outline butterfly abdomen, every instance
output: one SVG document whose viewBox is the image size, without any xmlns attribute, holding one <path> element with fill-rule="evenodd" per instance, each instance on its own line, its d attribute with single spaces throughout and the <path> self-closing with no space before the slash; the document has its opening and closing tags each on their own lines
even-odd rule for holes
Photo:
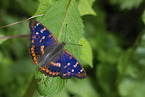
<svg viewBox="0 0 145 97">
<path fill-rule="evenodd" d="M 43 64 L 49 63 L 56 59 L 56 58 L 61 56 L 63 52 L 65 44 L 65 42 L 63 42 L 61 43 L 55 44 L 54 46 L 50 46 L 48 49 L 46 48 L 45 52 L 49 52 L 50 53 L 46 53 L 45 58 L 43 60 L 45 61 L 41 62 L 42 64 L 43 62 L 42 67 L 46 66 L 44 65 Z"/>
</svg>

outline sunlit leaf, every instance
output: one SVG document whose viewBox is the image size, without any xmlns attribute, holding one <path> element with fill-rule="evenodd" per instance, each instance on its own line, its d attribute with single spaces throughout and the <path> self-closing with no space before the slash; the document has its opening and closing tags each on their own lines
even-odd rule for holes
<svg viewBox="0 0 145 97">
<path fill-rule="evenodd" d="M 145 9 L 142 15 L 142 19 L 145 25 Z"/>
<path fill-rule="evenodd" d="M 8 39 L 4 38 L 4 39 L 0 39 L 0 44 L 1 44 Z M 1 34 L 0 33 L 0 38 L 5 36 Z"/>
<path fill-rule="evenodd" d="M 143 33 L 140 38 L 141 38 L 140 42 L 137 45 L 136 49 L 133 50 L 135 51 L 130 52 L 130 50 L 127 51 L 126 54 L 124 52 L 124 57 L 123 55 L 121 59 L 122 61 L 126 62 L 122 64 L 123 68 L 127 70 L 121 72 L 123 73 L 125 72 L 125 73 L 122 78 L 122 76 L 121 75 L 122 80 L 121 78 L 120 83 L 118 89 L 121 96 L 136 97 L 144 97 L 145 95 L 145 91 L 144 93 L 145 88 L 143 87 L 145 83 L 144 75 L 145 67 L 145 60 L 144 62 L 145 54 L 145 43 L 144 45 L 145 39 L 145 34 Z M 125 65 L 123 67 L 123 64 L 127 64 Z M 123 63 L 121 61 L 119 62 Z"/>
<path fill-rule="evenodd" d="M 80 57 L 82 61 L 83 59 L 84 63 L 88 64 L 92 67 L 93 67 L 92 60 L 93 60 L 93 56 L 91 47 L 89 43 L 85 38 L 81 38 L 80 43 L 82 46 L 83 44 L 83 48 L 81 50 L 81 57 Z"/>
<path fill-rule="evenodd" d="M 95 0 L 80 0 L 78 6 L 80 13 L 81 16 L 89 14 L 94 15 L 96 15 L 95 11 L 92 9 L 92 6 Z"/>
<path fill-rule="evenodd" d="M 119 88 L 119 94 L 124 97 L 126 96 L 131 97 L 144 97 L 145 95 L 145 91 L 144 93 L 145 87 L 143 87 L 145 84 L 145 80 L 140 80 L 136 81 L 132 79 L 126 78 L 120 83 Z"/>
<path fill-rule="evenodd" d="M 120 74 L 125 73 L 130 63 L 130 60 L 131 56 L 130 58 L 132 50 L 128 49 L 130 50 L 124 51 L 124 53 L 122 53 L 119 59 L 117 67 L 118 71 Z"/>
<path fill-rule="evenodd" d="M 119 5 L 121 10 L 126 10 L 124 9 L 130 10 L 134 8 L 138 8 L 138 6 L 144 1 L 142 0 L 110 0 L 111 3 L 115 5 Z"/>
<path fill-rule="evenodd" d="M 66 88 L 69 92 L 73 94 L 78 95 L 81 97 L 100 97 L 98 92 L 94 91 L 94 88 L 92 84 L 91 85 L 91 80 L 88 76 L 86 79 L 80 80 L 75 79 L 77 80 L 69 80 L 67 85 Z"/>
<path fill-rule="evenodd" d="M 53 97 L 69 97 L 69 94 L 67 90 L 65 89 L 67 88 L 64 89 L 58 94 Z"/>
<path fill-rule="evenodd" d="M 41 81 L 39 82 L 37 82 L 38 88 L 39 93 L 42 95 L 50 97 L 54 96 L 56 94 L 62 90 L 67 81 L 68 80 L 63 80 L 62 78 L 58 77 L 51 78 L 47 76 L 45 76 L 45 75 L 41 73 L 40 76 L 41 74 Z"/>
<path fill-rule="evenodd" d="M 46 9 L 50 8 L 50 6 L 54 3 L 55 3 L 56 0 L 39 0 L 39 2 L 40 2 L 36 12 L 34 15 L 34 16 L 37 15 L 43 14 L 48 10 Z"/>
<path fill-rule="evenodd" d="M 100 64 L 98 64 L 98 67 L 96 69 L 96 75 L 99 85 L 103 91 L 103 95 L 106 95 L 104 97 L 108 95 L 112 95 L 112 93 L 114 90 L 115 84 L 117 73 L 116 67 L 110 64 L 104 63 Z"/>
</svg>

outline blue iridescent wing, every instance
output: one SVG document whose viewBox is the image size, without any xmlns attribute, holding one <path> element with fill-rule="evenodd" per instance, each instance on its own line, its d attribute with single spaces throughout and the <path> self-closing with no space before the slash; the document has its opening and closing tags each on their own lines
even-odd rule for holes
<svg viewBox="0 0 145 97">
<path fill-rule="evenodd" d="M 80 63 L 71 53 L 66 50 L 65 49 L 62 58 L 61 56 L 62 60 L 62 64 L 63 63 L 61 67 L 61 75 L 63 78 L 76 77 L 82 79 L 80 78 L 85 78 L 87 76 L 85 71 L 81 64 Z"/>
<path fill-rule="evenodd" d="M 48 75 L 52 77 L 59 76 L 60 74 L 62 78 L 66 78 L 75 77 L 82 79 L 80 78 L 84 78 L 86 77 L 86 73 L 84 69 L 76 58 L 70 53 L 66 50 L 64 50 L 62 54 L 63 55 L 58 55 L 55 59 L 55 60 L 48 63 L 43 64 L 39 67 L 39 71 L 40 71 L 46 75 Z"/>
<path fill-rule="evenodd" d="M 48 51 L 52 51 L 50 50 L 54 48 L 52 47 L 59 42 L 57 40 L 52 33 L 43 25 L 35 20 L 31 20 L 29 25 L 31 30 L 31 36 L 30 43 L 31 41 L 30 48 L 29 52 L 34 64 L 38 65 L 39 64 L 42 62 L 46 54 L 50 52 Z"/>
</svg>

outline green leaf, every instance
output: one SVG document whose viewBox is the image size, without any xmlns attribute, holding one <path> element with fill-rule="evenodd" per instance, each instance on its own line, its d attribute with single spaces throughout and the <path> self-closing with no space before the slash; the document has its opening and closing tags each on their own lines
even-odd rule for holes
<svg viewBox="0 0 145 97">
<path fill-rule="evenodd" d="M 145 10 L 144 10 L 142 15 L 142 19 L 145 25 Z"/>
<path fill-rule="evenodd" d="M 64 89 L 58 94 L 53 97 L 69 97 L 69 93 L 67 92 L 66 88 Z"/>
<path fill-rule="evenodd" d="M 136 63 L 142 66 L 145 66 L 145 59 L 144 61 L 145 57 L 145 43 L 144 45 L 145 41 L 145 30 L 144 30 L 140 33 L 143 33 L 141 37 L 141 39 L 140 43 L 136 49 L 134 57 L 135 63 Z"/>
<path fill-rule="evenodd" d="M 63 79 L 59 77 L 51 77 L 47 76 L 44 74 L 42 74 L 39 70 L 38 72 L 38 67 L 39 67 L 38 65 L 36 70 L 35 68 L 35 78 L 41 81 L 37 82 L 37 87 L 40 94 L 41 95 L 51 97 L 53 96 L 62 90 L 67 81 L 67 79 Z"/>
<path fill-rule="evenodd" d="M 133 88 L 133 81 L 130 79 L 126 78 L 120 83 L 119 87 L 119 91 L 122 96 L 128 96 Z M 132 97 L 131 95 L 130 97 Z"/>
<path fill-rule="evenodd" d="M 107 62 L 108 65 L 108 63 L 115 64 L 116 64 L 117 60 L 118 62 L 119 57 L 118 57 L 121 53 L 122 51 L 120 47 L 119 49 L 118 42 L 118 41 L 116 37 L 110 34 L 103 31 L 98 31 L 96 37 L 96 44 L 93 44 L 93 46 L 96 45 L 96 47 L 98 55 L 97 59 L 102 62 Z"/>
<path fill-rule="evenodd" d="M 139 80 L 135 81 L 135 80 L 129 78 L 125 78 L 121 83 L 119 86 L 119 90 L 118 88 L 119 92 L 119 95 L 120 93 L 121 97 L 145 97 L 145 91 L 144 93 L 145 87 L 143 87 L 145 84 L 145 79 L 143 80 Z"/>
<path fill-rule="evenodd" d="M 67 85 L 66 88 L 71 94 L 79 95 L 77 96 L 79 97 L 100 97 L 98 92 L 95 91 L 97 90 L 95 90 L 93 85 L 91 83 L 91 79 L 88 77 L 82 80 L 77 79 L 75 80 L 69 80 Z"/>
<path fill-rule="evenodd" d="M 91 8 L 95 0 L 80 0 L 78 6 L 78 10 L 79 8 L 80 14 L 81 16 L 89 14 L 93 15 L 97 16 L 96 15 L 95 11 Z"/>
<path fill-rule="evenodd" d="M 52 4 L 49 9 L 48 9 L 43 17 L 39 18 L 38 17 L 38 21 L 47 27 L 54 35 L 57 39 L 59 36 L 59 42 L 65 41 L 64 40 L 65 38 L 66 42 L 72 43 L 79 44 L 79 40 L 82 38 L 83 30 L 83 26 L 82 21 L 80 17 L 79 12 L 77 8 L 77 6 L 74 0 L 71 1 L 69 6 L 68 9 L 67 14 L 66 11 L 69 0 L 59 0 Z M 47 76 L 43 74 L 41 76 L 40 72 L 37 72 L 38 68 L 36 68 L 36 72 L 35 73 L 36 79 L 41 79 L 39 83 L 38 81 L 38 90 L 40 94 L 45 96 L 47 95 L 51 97 L 52 96 L 56 94 L 62 90 L 62 89 L 65 85 L 67 81 L 67 79 L 63 79 L 60 77 L 55 77 L 55 78 Z M 80 47 L 78 46 L 70 45 L 66 45 L 65 48 L 70 52 L 79 60 L 80 52 Z M 68 24 L 66 33 L 66 37 L 65 34 L 65 28 L 66 23 Z M 61 29 L 62 25 L 63 25 L 62 32 Z M 65 20 L 64 18 L 66 12 L 66 15 Z M 47 9 L 43 9 L 41 10 L 45 10 Z M 38 12 L 37 14 L 39 14 Z M 63 21 L 64 20 L 64 24 Z M 60 32 L 61 30 L 61 33 Z"/>
<path fill-rule="evenodd" d="M 143 1 L 144 0 L 110 0 L 110 4 L 111 3 L 114 5 L 119 5 L 121 10 L 125 10 L 126 9 L 130 10 L 134 8 L 138 8 L 139 6 Z"/>
<path fill-rule="evenodd" d="M 41 95 L 51 97 L 53 96 L 62 90 L 67 81 L 67 79 L 63 79 L 60 77 L 51 77 L 47 76 L 44 74 L 42 74 L 39 70 L 38 72 L 38 67 L 39 67 L 38 65 L 36 70 L 35 68 L 35 78 L 41 81 L 37 82 L 37 87 L 40 94 Z"/>
<path fill-rule="evenodd" d="M 131 56 L 130 58 L 130 56 L 132 51 L 133 50 L 129 49 L 128 50 L 123 52 L 119 59 L 117 67 L 119 74 L 125 73 L 127 68 L 128 68 L 128 64 L 131 64 L 129 63 L 130 61 Z"/>
<path fill-rule="evenodd" d="M 8 39 L 5 39 L 7 38 L 3 39 L 0 39 L 0 44 L 1 44 Z M 0 38 L 5 36 L 1 34 L 0 33 Z"/>
<path fill-rule="evenodd" d="M 48 10 L 46 9 L 50 8 L 50 6 L 54 3 L 55 3 L 56 0 L 39 0 L 40 3 L 35 14 L 34 13 L 34 17 L 36 15 L 43 14 Z"/>
<path fill-rule="evenodd" d="M 123 67 L 127 69 L 127 71 L 124 76 L 123 76 L 121 80 L 118 88 L 119 92 L 119 94 L 123 97 L 144 97 L 145 95 L 145 91 L 144 93 L 145 87 L 143 87 L 145 83 L 144 72 L 145 74 L 145 60 L 144 62 L 145 54 L 145 43 L 144 45 L 145 39 L 145 31 L 143 31 L 141 35 L 140 33 L 140 37 L 137 38 L 140 40 L 136 41 L 136 43 L 138 43 L 135 49 L 132 49 L 135 51 L 130 52 L 133 54 L 129 54 L 130 50 L 127 51 L 125 55 L 125 52 L 123 57 L 122 55 L 122 61 L 126 61 L 125 62 L 124 64 L 130 65 L 128 66 Z M 126 62 L 127 59 L 130 62 Z M 130 58 L 127 57 L 129 56 Z M 122 73 L 124 72 L 123 70 Z M 139 41 L 139 44 L 138 42 Z"/>
<path fill-rule="evenodd" d="M 25 12 L 28 12 L 26 13 L 30 15 L 35 12 L 33 11 L 37 9 L 35 9 L 38 5 L 38 1 L 30 0 L 14 0 L 11 2 L 17 4 L 15 5 L 13 4 L 18 11 L 18 7 L 20 11 L 21 10 L 22 12 L 22 8 Z M 17 18 L 18 18 L 18 17 L 17 16 Z"/>
<path fill-rule="evenodd" d="M 80 57 L 82 61 L 83 59 L 84 63 L 89 64 L 92 68 L 93 66 L 92 60 L 93 58 L 92 49 L 89 43 L 85 38 L 81 38 L 80 43 L 82 45 L 84 45 L 81 50 L 81 57 Z"/>
<path fill-rule="evenodd" d="M 100 87 L 103 91 L 103 95 L 106 95 L 102 97 L 107 97 L 107 95 L 112 95 L 112 93 L 114 90 L 116 78 L 117 73 L 116 68 L 114 65 L 112 65 L 105 63 L 100 63 L 102 64 L 98 64 L 98 66 L 96 68 L 96 76 Z"/>
</svg>

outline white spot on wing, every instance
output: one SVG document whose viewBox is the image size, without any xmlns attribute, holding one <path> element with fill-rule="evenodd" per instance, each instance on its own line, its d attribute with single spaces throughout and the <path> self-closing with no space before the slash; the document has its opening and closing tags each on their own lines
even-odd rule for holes
<svg viewBox="0 0 145 97">
<path fill-rule="evenodd" d="M 40 33 L 36 32 L 36 36 L 37 35 Z"/>
<path fill-rule="evenodd" d="M 41 23 L 37 23 L 36 26 L 33 27 L 35 28 Z"/>
<path fill-rule="evenodd" d="M 36 26 L 37 26 L 41 23 L 37 23 Z"/>
<path fill-rule="evenodd" d="M 78 75 L 79 74 L 84 70 L 82 68 L 79 73 L 78 71 Z"/>
</svg>

